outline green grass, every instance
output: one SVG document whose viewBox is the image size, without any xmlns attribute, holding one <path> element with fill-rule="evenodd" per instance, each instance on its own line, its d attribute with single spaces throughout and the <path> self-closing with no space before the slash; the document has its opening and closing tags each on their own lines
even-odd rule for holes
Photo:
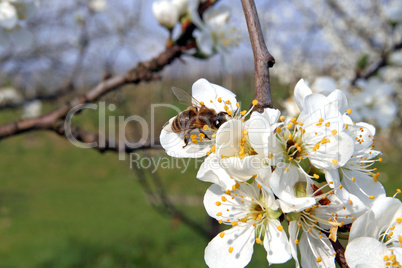
<svg viewBox="0 0 402 268">
<path fill-rule="evenodd" d="M 101 154 L 93 150 L 76 148 L 63 138 L 47 132 L 36 132 L 0 141 L 0 267 L 205 267 L 203 256 L 208 239 L 201 236 L 182 222 L 180 218 L 167 216 L 153 209 L 133 171 L 129 167 L 129 161 L 119 161 L 116 154 L 112 153 Z M 192 220 L 204 226 L 210 223 L 202 204 L 202 198 L 209 184 L 195 180 L 196 168 L 192 159 L 189 170 L 184 174 L 181 169 L 169 169 L 159 173 L 169 195 Z M 168 81 L 153 83 L 138 87 L 135 91 L 130 86 L 107 97 L 104 101 L 117 104 L 118 109 L 108 115 L 134 114 L 143 115 L 149 120 L 150 102 L 130 102 L 129 100 L 148 98 L 154 103 L 161 102 L 171 103 L 175 99 L 168 88 L 175 85 L 188 90 L 192 82 L 180 82 Z M 401 188 L 400 159 L 400 149 L 391 147 L 380 141 L 379 150 L 387 149 L 387 153 L 379 167 L 383 174 L 380 178 L 391 196 L 397 188 Z M 74 123 L 93 130 L 97 129 L 97 113 L 93 111 L 85 111 L 75 119 Z M 267 265 L 264 249 L 260 246 L 255 248 L 255 255 L 248 267 L 262 267 Z M 235 84 L 237 89 L 250 87 L 250 91 L 235 92 L 245 104 L 252 100 L 252 83 L 244 80 L 243 84 Z M 156 132 L 175 113 L 171 112 L 158 111 L 157 116 Z M 1 123 L 9 121 L 16 116 L 14 112 L 2 113 Z M 165 156 L 164 152 L 144 152 L 155 157 Z M 279 91 L 280 99 L 288 94 L 286 87 Z M 282 267 L 294 267 L 294 263 L 290 262 Z M 136 136 L 132 134 L 134 141 Z"/>
</svg>

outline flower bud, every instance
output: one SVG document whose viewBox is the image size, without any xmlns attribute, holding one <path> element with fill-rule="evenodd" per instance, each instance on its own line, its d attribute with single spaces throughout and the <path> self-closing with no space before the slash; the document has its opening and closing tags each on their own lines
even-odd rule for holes
<svg viewBox="0 0 402 268">
<path fill-rule="evenodd" d="M 161 25 L 169 29 L 172 29 L 178 21 L 179 19 L 179 14 L 178 9 L 174 4 L 169 1 L 165 0 L 159 0 L 161 1 L 154 2 L 152 8 L 154 15 L 158 21 L 160 25 Z"/>
<path fill-rule="evenodd" d="M 172 0 L 172 3 L 175 5 L 178 10 L 179 15 L 180 17 L 186 14 L 188 9 L 189 4 L 188 1 L 189 0 Z"/>
<path fill-rule="evenodd" d="M 7 29 L 11 29 L 15 27 L 18 21 L 17 15 L 17 11 L 15 7 L 11 4 L 7 2 L 1 2 L 0 5 L 0 27 Z"/>
</svg>

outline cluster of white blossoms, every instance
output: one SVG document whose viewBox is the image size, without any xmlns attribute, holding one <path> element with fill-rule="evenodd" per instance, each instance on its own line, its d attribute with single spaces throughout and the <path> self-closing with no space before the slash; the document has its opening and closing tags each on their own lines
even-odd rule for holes
<svg viewBox="0 0 402 268">
<path fill-rule="evenodd" d="M 216 7 L 211 5 L 204 13 L 201 18 L 198 11 L 199 5 L 206 0 L 158 0 L 153 3 L 152 9 L 153 13 L 159 24 L 165 27 L 171 32 L 180 21 L 182 28 L 191 22 L 196 26 L 196 30 L 194 34 L 194 41 L 197 46 L 196 51 L 192 56 L 199 58 L 208 58 L 218 53 L 222 58 L 225 69 L 229 72 L 231 71 L 230 57 L 230 53 L 233 48 L 239 45 L 241 40 L 239 31 L 237 31 L 235 26 L 229 23 L 232 11 L 230 7 L 221 5 Z"/>
<path fill-rule="evenodd" d="M 392 122 L 394 122 L 398 112 L 398 107 L 395 98 L 396 93 L 393 86 L 391 84 L 384 81 L 379 77 L 372 77 L 367 80 L 359 78 L 354 86 L 345 78 L 338 81 L 330 77 L 322 76 L 324 77 L 317 77 L 312 84 L 311 87 L 314 92 L 320 93 L 325 95 L 329 94 L 338 88 L 343 92 L 349 101 L 349 106 L 354 112 L 349 116 L 355 121 L 366 121 L 373 124 L 382 129 L 389 128 Z M 291 97 L 283 103 L 288 114 L 292 116 L 297 116 L 300 112 L 293 98 Z"/>
<path fill-rule="evenodd" d="M 171 119 L 161 132 L 160 142 L 171 157 L 206 157 L 197 174 L 197 179 L 213 183 L 205 193 L 204 203 L 207 213 L 222 224 L 232 226 L 217 235 L 205 249 L 205 261 L 209 267 L 245 267 L 251 259 L 254 245 L 259 244 L 265 248 L 269 265 L 283 263 L 293 258 L 297 267 L 335 267 L 335 250 L 332 243 L 340 239 L 346 239 L 351 225 L 350 242 L 346 249 L 346 257 L 350 267 L 357 267 L 361 264 L 368 264 L 363 267 L 399 267 L 402 260 L 402 207 L 398 199 L 388 198 L 382 185 L 378 180 L 379 173 L 373 164 L 383 160 L 378 157 L 381 153 L 373 148 L 375 128 L 367 123 L 352 121 L 346 97 L 341 90 L 333 90 L 328 96 L 314 92 L 300 79 L 293 95 L 301 114 L 296 118 L 285 118 L 279 110 L 267 108 L 261 113 L 251 110 L 259 103 L 255 99 L 250 111 L 241 110 L 234 94 L 226 89 L 200 78 L 192 87 L 192 106 Z M 375 261 L 375 265 L 371 266 L 370 260 Z"/>
</svg>

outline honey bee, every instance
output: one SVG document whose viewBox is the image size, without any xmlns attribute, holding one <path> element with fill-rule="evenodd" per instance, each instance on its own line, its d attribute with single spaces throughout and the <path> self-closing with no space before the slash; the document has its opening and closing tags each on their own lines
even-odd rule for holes
<svg viewBox="0 0 402 268">
<path fill-rule="evenodd" d="M 185 91 L 179 88 L 173 87 L 172 90 L 175 95 L 179 100 L 180 102 L 189 106 L 187 109 L 181 112 L 176 116 L 172 122 L 171 128 L 174 133 L 180 133 L 184 132 L 184 140 L 185 144 L 183 148 L 187 146 L 189 141 L 191 132 L 194 130 L 198 129 L 199 132 L 204 134 L 206 139 L 210 139 L 203 130 L 206 125 L 209 129 L 216 130 L 224 123 L 227 121 L 227 112 L 220 112 L 218 113 L 213 109 L 206 107 L 205 104 L 198 101 Z"/>
</svg>

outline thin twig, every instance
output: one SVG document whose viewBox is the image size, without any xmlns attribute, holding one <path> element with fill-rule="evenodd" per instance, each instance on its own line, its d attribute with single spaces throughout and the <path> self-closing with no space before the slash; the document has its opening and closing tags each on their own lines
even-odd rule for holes
<svg viewBox="0 0 402 268">
<path fill-rule="evenodd" d="M 358 79 L 367 79 L 375 75 L 381 68 L 386 66 L 387 64 L 387 59 L 388 57 L 391 53 L 402 49 L 402 42 L 399 42 L 391 47 L 388 51 L 384 52 L 381 56 L 381 59 L 376 64 L 372 65 L 370 69 L 364 74 L 363 75 L 360 71 L 356 71 L 356 75 L 354 79 L 352 81 L 352 85 L 355 85 Z"/>
<path fill-rule="evenodd" d="M 269 68 L 275 64 L 275 59 L 269 52 L 267 48 L 265 43 L 254 0 L 242 0 L 243 9 L 244 11 L 251 43 L 253 50 L 254 55 L 255 73 L 255 99 L 259 102 L 255 109 L 260 112 L 262 112 L 264 108 L 273 108 L 270 84 Z"/>
</svg>

